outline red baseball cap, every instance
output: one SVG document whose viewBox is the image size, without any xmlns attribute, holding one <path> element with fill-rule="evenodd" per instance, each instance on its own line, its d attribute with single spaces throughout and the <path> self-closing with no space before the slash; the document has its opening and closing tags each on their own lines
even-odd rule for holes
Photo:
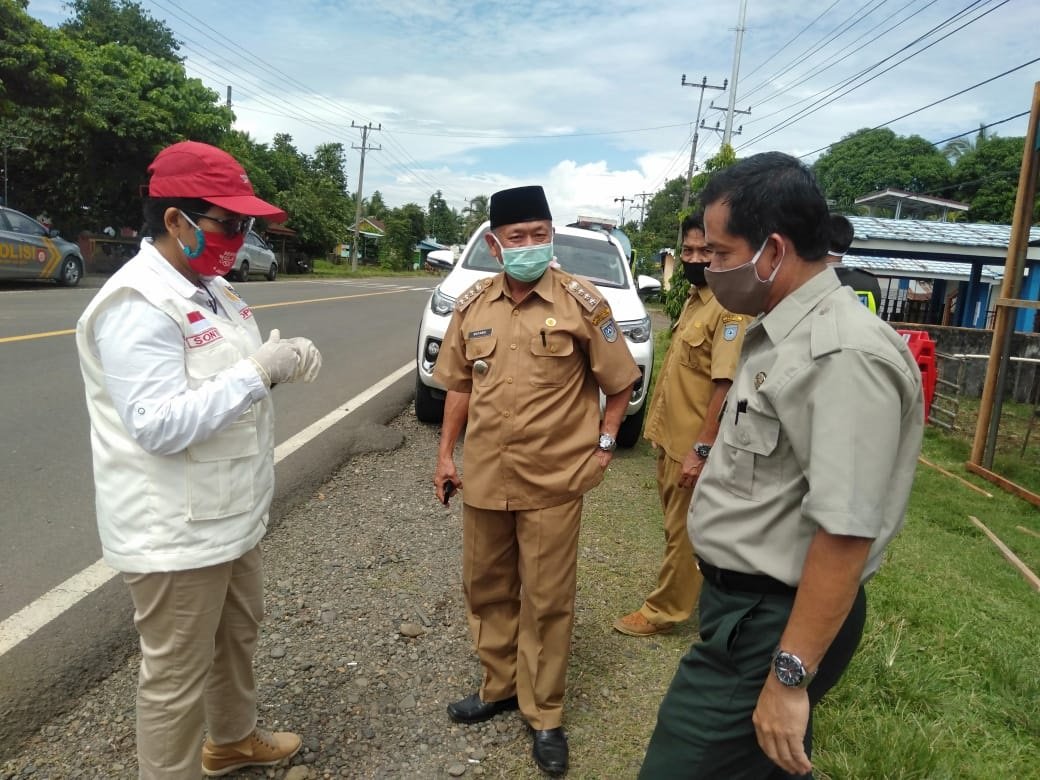
<svg viewBox="0 0 1040 780">
<path fill-rule="evenodd" d="M 216 147 L 200 142 L 184 141 L 172 145 L 162 150 L 147 169 L 149 174 L 148 195 L 154 198 L 199 198 L 234 213 L 283 221 L 287 218 L 286 212 L 256 196 L 245 170 L 230 154 Z"/>
</svg>

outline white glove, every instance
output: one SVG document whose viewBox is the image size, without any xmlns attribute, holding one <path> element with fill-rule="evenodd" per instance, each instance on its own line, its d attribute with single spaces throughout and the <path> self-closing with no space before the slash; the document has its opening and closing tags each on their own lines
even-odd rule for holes
<svg viewBox="0 0 1040 780">
<path fill-rule="evenodd" d="M 297 348 L 301 358 L 300 365 L 292 381 L 302 380 L 307 383 L 311 383 L 315 381 L 322 365 L 322 357 L 320 352 L 311 340 L 303 337 L 296 337 L 286 340 Z"/>
<path fill-rule="evenodd" d="M 275 329 L 270 332 L 268 340 L 249 358 L 255 365 L 261 378 L 267 387 L 286 382 L 292 382 L 296 377 L 302 361 L 298 348 L 291 341 L 281 340 L 279 329 Z"/>
</svg>

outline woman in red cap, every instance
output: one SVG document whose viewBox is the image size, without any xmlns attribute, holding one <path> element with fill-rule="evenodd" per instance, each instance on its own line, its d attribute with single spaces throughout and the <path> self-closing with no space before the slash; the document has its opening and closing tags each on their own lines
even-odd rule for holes
<svg viewBox="0 0 1040 780">
<path fill-rule="evenodd" d="M 77 323 L 77 344 L 90 417 L 98 526 L 106 563 L 121 572 L 133 599 L 142 655 L 137 700 L 137 747 L 140 778 L 198 778 L 200 764 L 205 775 L 224 775 L 249 765 L 274 765 L 299 751 L 300 736 L 257 729 L 256 692 L 252 664 L 263 607 L 260 541 L 266 530 L 273 491 L 273 407 L 269 390 L 276 383 L 314 380 L 321 366 L 321 354 L 307 338 L 282 339 L 275 329 L 264 343 L 252 312 L 224 279 L 256 216 L 284 219 L 284 212 L 256 197 L 243 168 L 226 151 L 188 140 L 164 149 L 153 161 L 144 212 L 147 232 L 139 253 L 104 284 Z M 204 722 L 209 736 L 201 742 Z"/>
</svg>

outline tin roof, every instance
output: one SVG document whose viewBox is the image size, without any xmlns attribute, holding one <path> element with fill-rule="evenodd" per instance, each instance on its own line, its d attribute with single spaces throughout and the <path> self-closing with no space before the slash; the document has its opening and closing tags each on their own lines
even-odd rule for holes
<svg viewBox="0 0 1040 780">
<path fill-rule="evenodd" d="M 952 281 L 969 281 L 970 266 L 960 262 L 868 255 L 845 255 L 844 265 L 865 269 L 880 277 L 888 277 L 918 279 L 944 279 Z M 982 283 L 997 284 L 1003 277 L 1004 266 L 992 265 L 982 266 Z"/>
<path fill-rule="evenodd" d="M 981 247 L 1006 249 L 1010 241 L 1011 225 L 949 222 L 850 216 L 849 219 L 855 229 L 855 241 L 902 241 L 932 244 L 945 244 L 962 247 Z M 1040 225 L 1030 228 L 1030 242 L 1040 241 Z"/>
</svg>

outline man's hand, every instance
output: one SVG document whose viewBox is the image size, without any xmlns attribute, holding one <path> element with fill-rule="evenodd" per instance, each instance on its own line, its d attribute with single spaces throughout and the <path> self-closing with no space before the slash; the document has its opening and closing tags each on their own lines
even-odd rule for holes
<svg viewBox="0 0 1040 780">
<path fill-rule="evenodd" d="M 706 459 L 702 458 L 691 450 L 684 458 L 678 484 L 680 488 L 691 488 L 695 485 L 706 462 Z"/>
<path fill-rule="evenodd" d="M 596 456 L 602 470 L 606 469 L 611 461 L 613 456 L 613 451 L 604 450 L 597 448 L 596 452 Z"/>
<path fill-rule="evenodd" d="M 812 765 L 804 750 L 804 741 L 810 710 L 808 694 L 804 689 L 787 688 L 778 681 L 771 670 L 760 695 L 753 717 L 758 743 L 767 756 L 785 771 L 795 775 L 803 775 L 812 771 Z"/>
<path fill-rule="evenodd" d="M 442 503 L 446 503 L 444 493 L 444 486 L 446 482 L 452 482 L 455 486 L 456 490 L 462 490 L 462 481 L 457 472 L 453 459 L 449 458 L 438 458 L 437 466 L 433 478 L 437 499 Z"/>
</svg>

